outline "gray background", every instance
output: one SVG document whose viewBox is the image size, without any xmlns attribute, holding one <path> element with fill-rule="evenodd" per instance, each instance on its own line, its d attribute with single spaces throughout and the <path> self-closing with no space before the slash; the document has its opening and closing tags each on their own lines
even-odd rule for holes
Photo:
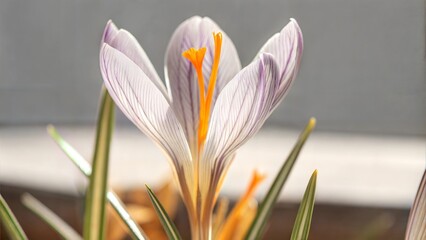
<svg viewBox="0 0 426 240">
<path fill-rule="evenodd" d="M 248 64 L 262 44 L 274 33 L 278 31 L 293 17 L 297 19 L 303 31 L 305 42 L 305 50 L 300 74 L 288 97 L 272 116 L 268 124 L 293 127 L 303 125 L 310 116 L 317 116 L 320 130 L 365 132 L 374 133 L 426 135 L 425 28 L 425 2 L 421 0 L 284 0 L 251 1 L 247 0 L 196 1 L 124 0 L 97 1 L 93 0 L 0 0 L 0 125 L 20 124 L 71 123 L 83 124 L 92 123 L 95 118 L 101 80 L 98 64 L 98 54 L 100 37 L 107 19 L 112 19 L 119 27 L 126 28 L 138 38 L 161 76 L 163 76 L 163 58 L 168 41 L 176 26 L 185 19 L 193 15 L 209 16 L 217 22 L 233 40 L 244 65 Z M 128 122 L 121 116 L 122 122 Z"/>
</svg>

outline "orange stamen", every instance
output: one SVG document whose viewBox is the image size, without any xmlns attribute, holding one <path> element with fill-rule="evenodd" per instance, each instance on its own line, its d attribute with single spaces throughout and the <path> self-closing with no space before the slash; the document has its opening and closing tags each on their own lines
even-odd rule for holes
<svg viewBox="0 0 426 240">
<path fill-rule="evenodd" d="M 226 220 L 220 233 L 218 239 L 223 240 L 228 239 L 232 239 L 233 231 L 236 227 L 238 223 L 240 218 L 249 204 L 251 199 L 252 199 L 255 191 L 261 182 L 265 179 L 265 175 L 261 174 L 257 171 L 254 171 L 252 178 L 248 187 L 245 193 L 238 202 L 233 209 Z"/>
<path fill-rule="evenodd" d="M 210 77 L 209 82 L 207 95 L 205 103 L 205 109 L 204 116 L 200 116 L 200 122 L 201 124 L 202 121 L 203 125 L 200 124 L 199 130 L 199 141 L 202 145 L 207 135 L 208 126 L 211 109 L 211 106 L 213 98 L 217 77 L 220 58 L 221 53 L 222 39 L 222 35 L 219 31 L 219 33 L 213 33 L 214 42 L 215 46 L 215 50 L 212 68 Z"/>
<path fill-rule="evenodd" d="M 252 178 L 248 187 L 245 193 L 241 199 L 240 202 L 244 203 L 248 201 L 254 194 L 255 191 L 260 184 L 266 177 L 264 174 L 262 174 L 256 170 L 253 173 Z"/>
<path fill-rule="evenodd" d="M 181 54 L 190 61 L 194 67 L 197 73 L 200 96 L 200 111 L 199 115 L 198 138 L 198 149 L 200 149 L 204 142 L 207 135 L 210 114 L 211 108 L 217 77 L 219 65 L 221 51 L 222 41 L 222 33 L 213 33 L 213 35 L 215 46 L 215 50 L 212 68 L 207 91 L 207 96 L 205 96 L 204 82 L 204 78 L 202 72 L 202 66 L 206 48 L 202 48 L 198 49 L 191 48 Z"/>
<path fill-rule="evenodd" d="M 207 97 L 205 96 L 204 79 L 202 70 L 203 64 L 203 60 L 205 55 L 206 49 L 205 47 L 198 49 L 191 48 L 186 51 L 182 53 L 182 56 L 188 59 L 192 64 L 196 71 L 198 78 L 199 91 L 200 99 L 200 104 L 198 132 L 198 144 L 197 148 L 199 153 L 200 153 L 207 135 L 210 114 L 212 101 L 217 78 L 222 42 L 222 33 L 216 33 L 218 34 L 213 33 L 214 40 L 215 44 L 215 50 L 212 68 L 207 91 Z M 199 173 L 199 162 L 197 159 L 194 163 L 194 179 L 195 185 L 193 190 L 196 197 L 198 189 Z"/>
<path fill-rule="evenodd" d="M 197 74 L 198 80 L 200 100 L 200 122 L 200 126 L 204 125 L 203 120 L 201 117 L 205 115 L 205 106 L 204 104 L 205 100 L 204 79 L 202 71 L 203 60 L 205 55 L 206 49 L 205 47 L 204 47 L 197 50 L 198 49 L 191 48 L 186 51 L 182 53 L 182 56 L 186 58 L 191 62 L 195 69 Z M 195 160 L 194 167 L 194 179 L 195 185 L 193 189 L 194 193 L 193 196 L 197 196 L 196 192 L 198 191 L 198 186 L 199 172 L 198 170 L 199 166 L 199 162 Z M 200 140 L 198 144 L 198 149 L 200 149 Z"/>
<path fill-rule="evenodd" d="M 206 115 L 205 102 L 204 78 L 203 75 L 202 70 L 203 60 L 205 55 L 206 49 L 205 47 L 198 49 L 191 48 L 183 53 L 182 55 L 190 61 L 194 67 L 197 73 L 199 89 L 200 101 L 199 123 L 198 138 L 198 147 L 199 149 L 203 141 L 201 141 L 201 133 L 200 129 L 203 129 L 203 126 L 206 125 L 204 116 Z"/>
<path fill-rule="evenodd" d="M 205 100 L 204 79 L 202 72 L 202 68 L 204 56 L 205 56 L 206 49 L 204 46 L 203 48 L 197 49 L 191 48 L 181 54 L 190 61 L 194 67 L 197 73 L 199 89 L 200 93 L 200 103 L 204 103 Z M 200 104 L 200 111 L 204 108 L 204 104 Z"/>
</svg>

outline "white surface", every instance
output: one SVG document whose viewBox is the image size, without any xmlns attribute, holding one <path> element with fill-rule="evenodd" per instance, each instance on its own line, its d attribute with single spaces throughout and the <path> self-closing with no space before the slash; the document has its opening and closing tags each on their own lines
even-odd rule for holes
<svg viewBox="0 0 426 240">
<path fill-rule="evenodd" d="M 303 150 L 289 179 L 285 186 L 281 197 L 285 200 L 295 201 L 301 198 L 309 177 L 314 169 L 318 169 L 317 201 L 361 205 L 373 205 L 393 207 L 408 207 L 414 198 L 420 178 L 425 167 L 426 139 L 417 137 L 375 136 L 314 132 Z M 49 137 L 44 127 L 9 127 L 0 129 L 0 182 L 21 186 L 33 187 L 46 190 L 74 193 L 80 191 L 86 182 L 85 178 Z M 154 185 L 170 175 L 169 166 L 159 149 L 134 127 L 118 127 L 114 135 L 110 169 L 110 180 L 113 185 L 124 187 L 141 186 L 145 183 Z M 258 167 L 269 176 L 259 191 L 259 196 L 263 195 L 296 140 L 298 132 L 289 130 L 263 129 L 260 133 L 240 149 L 227 177 L 223 190 L 224 194 L 236 196 L 242 193 L 248 183 L 252 170 Z M 59 132 L 87 159 L 91 159 L 91 151 L 94 139 L 94 127 L 58 127 Z"/>
</svg>

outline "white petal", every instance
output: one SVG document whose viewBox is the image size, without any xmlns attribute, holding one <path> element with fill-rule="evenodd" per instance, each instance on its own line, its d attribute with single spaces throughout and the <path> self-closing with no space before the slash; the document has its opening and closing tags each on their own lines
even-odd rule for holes
<svg viewBox="0 0 426 240">
<path fill-rule="evenodd" d="M 196 145 L 196 138 L 199 114 L 199 89 L 195 72 L 189 61 L 182 56 L 182 53 L 190 48 L 197 48 L 206 47 L 207 51 L 204 59 L 203 68 L 206 90 L 210 74 L 213 61 L 214 49 L 213 32 L 221 32 L 223 36 L 223 41 L 217 81 L 214 100 L 221 90 L 235 75 L 241 68 L 241 66 L 237 52 L 234 45 L 229 37 L 220 29 L 218 25 L 208 18 L 202 18 L 197 16 L 189 19 L 182 23 L 175 31 L 171 39 L 166 52 L 166 63 L 165 70 L 166 82 L 169 93 L 172 97 L 172 104 L 185 130 L 185 132 L 193 149 Z"/>
<path fill-rule="evenodd" d="M 209 182 L 217 182 L 221 177 L 223 170 L 227 168 L 228 161 L 237 148 L 241 146 L 245 142 L 260 129 L 267 117 L 274 100 L 274 95 L 279 85 L 279 73 L 277 64 L 272 55 L 268 54 L 262 54 L 259 59 L 255 61 L 238 73 L 234 78 L 223 90 L 218 98 L 211 117 L 208 133 L 206 140 L 204 153 L 202 159 L 200 174 L 208 178 L 213 174 L 213 178 Z"/>
<path fill-rule="evenodd" d="M 156 142 L 166 153 L 170 158 L 174 167 L 176 177 L 180 178 L 181 187 L 185 188 L 184 184 L 192 185 L 192 167 L 190 151 L 182 128 L 167 100 L 157 87 L 139 67 L 134 62 L 121 52 L 105 43 L 101 48 L 100 59 L 100 66 L 105 85 L 116 104 L 131 121 L 143 132 Z M 185 181 L 181 180 L 184 175 Z"/>
<path fill-rule="evenodd" d="M 103 38 L 103 42 L 109 45 L 113 48 L 121 52 L 136 64 L 148 77 L 161 91 L 164 95 L 168 97 L 165 87 L 152 64 L 145 52 L 136 39 L 131 33 L 123 29 L 118 29 L 111 20 L 106 25 Z"/>
<path fill-rule="evenodd" d="M 301 60 L 303 49 L 303 38 L 301 30 L 295 19 L 291 19 L 289 23 L 282 29 L 280 33 L 277 33 L 269 39 L 261 49 L 258 53 L 269 53 L 273 55 L 277 61 L 277 62 L 280 67 L 280 86 L 277 91 L 274 102 L 273 108 L 275 108 L 282 100 L 294 81 L 298 72 Z"/>
<path fill-rule="evenodd" d="M 109 20 L 106 25 L 104 30 L 101 42 L 101 45 L 102 47 L 103 43 L 109 43 L 116 35 L 118 31 L 118 29 L 114 23 L 110 20 Z"/>
</svg>

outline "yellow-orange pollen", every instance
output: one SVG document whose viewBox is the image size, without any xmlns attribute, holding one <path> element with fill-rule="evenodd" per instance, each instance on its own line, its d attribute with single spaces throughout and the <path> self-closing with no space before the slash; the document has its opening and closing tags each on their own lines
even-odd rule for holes
<svg viewBox="0 0 426 240">
<path fill-rule="evenodd" d="M 204 79 L 202 70 L 203 64 L 203 60 L 205 55 L 206 49 L 205 47 L 198 49 L 191 48 L 181 54 L 190 61 L 195 69 L 197 74 L 198 80 L 200 100 L 199 122 L 198 131 L 198 148 L 200 148 L 203 144 L 207 135 L 211 106 L 213 98 L 217 77 L 222 43 L 222 35 L 219 31 L 219 33 L 213 33 L 215 48 L 213 63 L 209 80 L 207 91 L 207 95 L 205 96 L 206 92 L 204 88 Z"/>
</svg>

